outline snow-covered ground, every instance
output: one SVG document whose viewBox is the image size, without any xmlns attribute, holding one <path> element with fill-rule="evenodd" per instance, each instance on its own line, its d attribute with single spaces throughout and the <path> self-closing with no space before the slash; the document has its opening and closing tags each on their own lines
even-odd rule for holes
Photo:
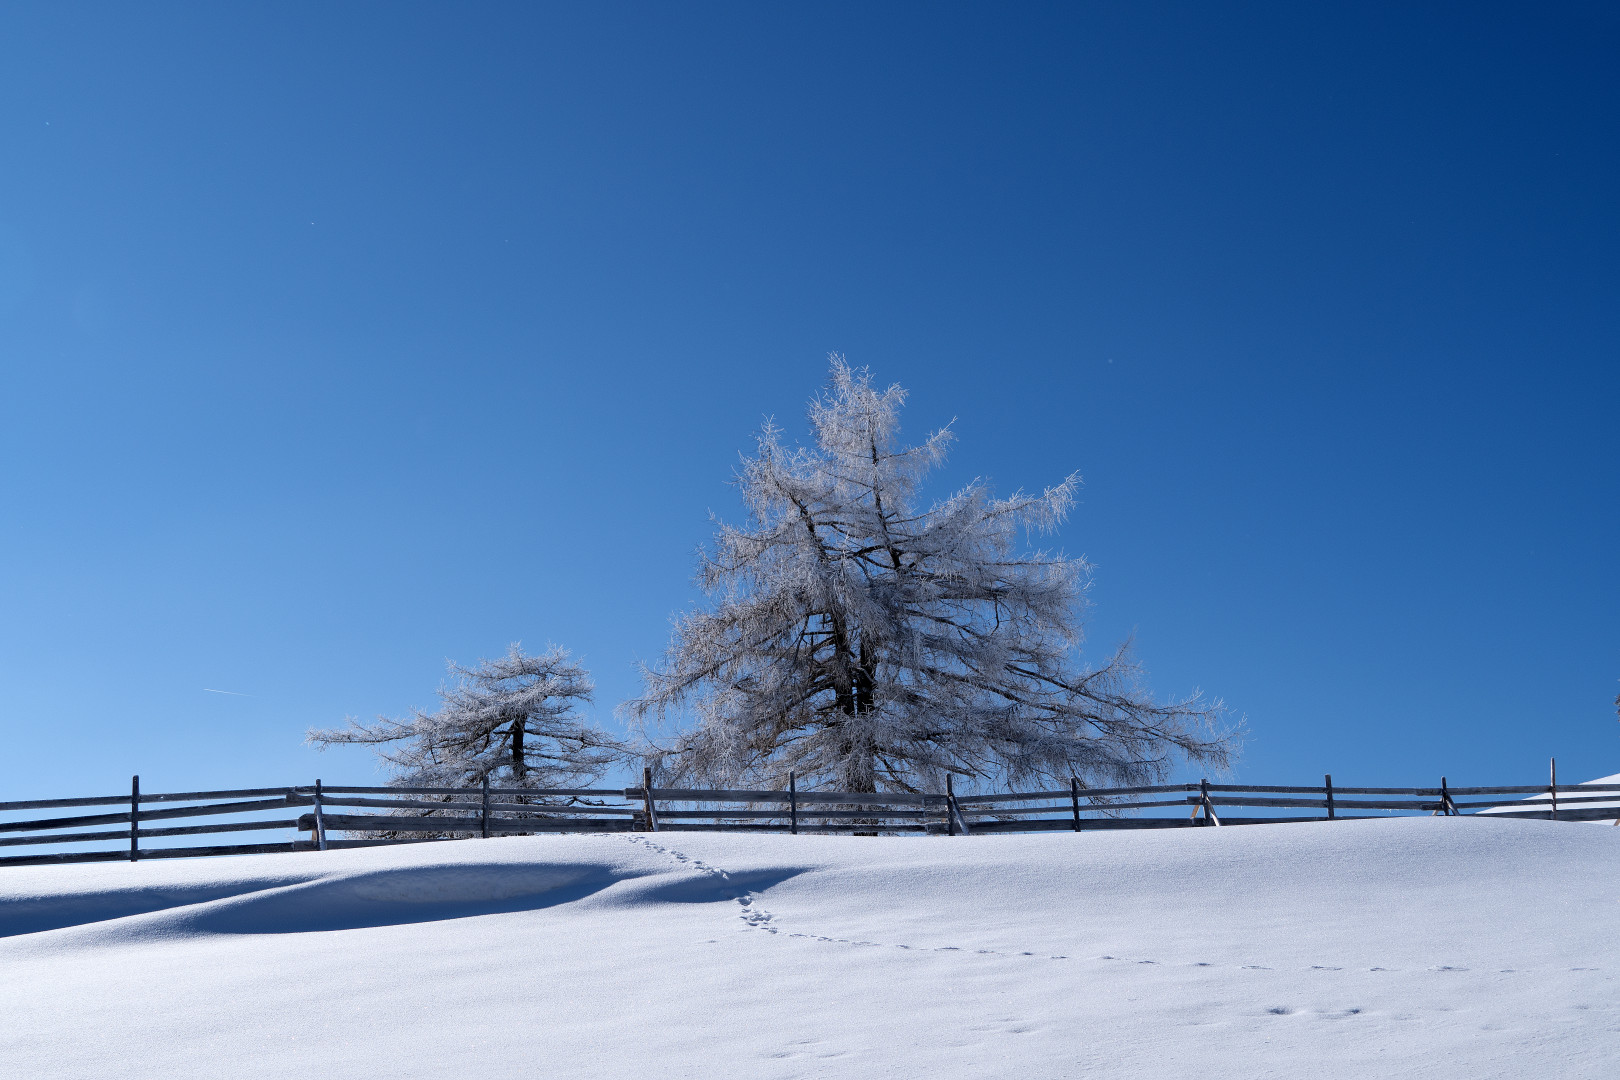
<svg viewBox="0 0 1620 1080">
<path fill-rule="evenodd" d="M 494 839 L 355 851 L 0 870 L 0 1076 L 29 1078 L 456 1077 L 1176 1077 L 1220 1078 L 1614 1077 L 1620 1063 L 1620 831 L 1530 820 L 1430 817 L 1204 829 L 983 837 L 882 838 L 675 833 Z"/>
</svg>

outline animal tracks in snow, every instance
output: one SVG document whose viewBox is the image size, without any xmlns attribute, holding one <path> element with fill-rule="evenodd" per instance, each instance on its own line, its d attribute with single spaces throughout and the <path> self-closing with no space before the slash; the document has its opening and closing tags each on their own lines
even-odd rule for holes
<svg viewBox="0 0 1620 1080">
<path fill-rule="evenodd" d="M 758 894 L 747 886 L 758 877 L 737 876 L 669 846 L 657 843 L 643 834 L 624 837 L 628 842 L 638 844 L 730 887 L 721 891 L 723 897 L 736 903 L 739 917 L 749 928 L 784 937 L 864 948 L 891 948 L 914 953 L 958 953 L 963 955 L 1056 961 L 1071 960 L 1071 956 L 1033 951 L 1012 951 L 954 946 L 917 946 L 786 930 L 778 925 L 776 916 L 760 904 Z M 1230 965 L 1204 961 L 1184 964 L 1167 964 L 1163 966 L 1198 968 L 1272 972 L 1278 968 L 1255 964 Z M 1147 965 L 1162 965 L 1162 961 L 1148 958 L 1099 955 L 1095 960 Z M 1298 970 L 1313 972 L 1339 973 L 1351 970 L 1342 965 L 1312 964 Z M 1438 974 L 1469 972 L 1469 967 L 1440 965 L 1422 970 Z M 1399 973 L 1407 969 L 1374 966 L 1359 970 L 1369 973 Z M 1359 1014 L 1361 1009 L 1346 1009 L 1332 1014 L 1333 1018 L 1345 1018 Z M 1297 1010 L 1281 1007 L 1268 1010 L 1272 1015 L 1293 1015 Z M 1498 973 L 1512 974 L 1510 969 Z"/>
<path fill-rule="evenodd" d="M 757 895 L 726 871 L 712 866 L 673 848 L 654 842 L 643 835 L 629 835 L 626 839 L 672 859 L 686 867 L 734 886 L 737 894 L 729 896 L 740 908 L 739 916 L 749 928 L 776 934 L 783 932 L 774 923 L 776 917 L 757 902 Z M 1017 957 L 1035 957 L 1040 955 L 1031 951 L 1014 953 L 987 949 L 968 949 L 952 946 L 924 947 L 836 937 L 791 931 L 783 936 L 860 947 L 890 947 L 913 952 L 960 952 L 966 954 Z M 1049 956 L 1048 959 L 1069 959 L 1065 956 Z"/>
<path fill-rule="evenodd" d="M 752 929 L 758 929 L 773 934 L 779 931 L 771 924 L 775 916 L 756 904 L 754 894 L 732 879 L 731 874 L 672 848 L 653 842 L 644 835 L 631 835 L 625 838 L 628 842 L 638 844 L 674 860 L 684 866 L 735 887 L 734 894 L 726 897 L 737 903 L 741 909 L 740 918 Z"/>
</svg>

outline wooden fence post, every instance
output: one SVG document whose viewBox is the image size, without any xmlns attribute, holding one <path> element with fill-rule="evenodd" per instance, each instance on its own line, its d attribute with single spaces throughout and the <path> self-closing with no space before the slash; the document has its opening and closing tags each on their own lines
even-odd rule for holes
<svg viewBox="0 0 1620 1080">
<path fill-rule="evenodd" d="M 643 787 L 644 799 L 644 806 L 648 831 L 658 831 L 658 825 L 653 797 L 652 775 L 650 766 L 644 766 L 644 783 Z"/>
<path fill-rule="evenodd" d="M 1551 804 L 1550 819 L 1556 821 L 1558 812 L 1557 803 L 1556 759 L 1554 757 L 1550 759 L 1550 786 Z"/>
<path fill-rule="evenodd" d="M 795 771 L 790 770 L 789 781 L 790 833 L 796 835 L 798 831 L 797 800 L 796 793 L 796 776 Z"/>
<path fill-rule="evenodd" d="M 958 828 L 963 835 L 969 835 L 969 829 L 961 813 L 954 795 L 953 775 L 947 772 L 946 779 L 946 788 L 948 835 L 956 835 Z"/>
<path fill-rule="evenodd" d="M 1441 786 L 1441 813 L 1448 816 L 1458 815 L 1458 812 L 1449 794 L 1447 783 L 1447 778 L 1443 776 Z"/>
<path fill-rule="evenodd" d="M 1221 826 L 1218 816 L 1215 812 L 1208 792 L 1207 779 L 1200 779 L 1200 801 L 1204 814 L 1204 825 Z"/>
<path fill-rule="evenodd" d="M 139 815 L 139 803 L 140 799 L 139 778 L 138 774 L 132 777 L 131 803 L 130 840 L 129 861 L 137 861 L 139 856 L 138 847 Z"/>
<path fill-rule="evenodd" d="M 1071 776 L 1070 790 L 1073 818 L 1073 827 L 1075 832 L 1082 832 L 1082 824 L 1080 814 L 1079 791 L 1079 783 L 1077 777 Z"/>
<path fill-rule="evenodd" d="M 1330 821 L 1335 818 L 1335 811 L 1332 781 L 1331 774 L 1325 774 L 1325 788 L 1327 817 Z"/>
<path fill-rule="evenodd" d="M 328 850 L 323 814 L 322 781 L 318 778 L 315 783 L 313 799 L 313 813 L 315 838 L 317 849 L 321 851 Z"/>
<path fill-rule="evenodd" d="M 481 804 L 480 834 L 481 838 L 489 838 L 490 802 L 489 780 L 487 772 L 482 781 L 481 794 L 482 799 Z"/>
</svg>

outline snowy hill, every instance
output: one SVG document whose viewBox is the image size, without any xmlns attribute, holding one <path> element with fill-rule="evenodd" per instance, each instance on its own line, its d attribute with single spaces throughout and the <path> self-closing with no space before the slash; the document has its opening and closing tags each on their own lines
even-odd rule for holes
<svg viewBox="0 0 1620 1080">
<path fill-rule="evenodd" d="M 1620 1067 L 1620 831 L 1540 821 L 1429 817 L 1270 826 L 992 837 L 882 838 L 685 833 L 514 838 L 364 850 L 152 863 L 15 868 L 0 873 L 0 1075 L 37 1078 L 396 1077 L 1146 1077 L 1601 1077 Z"/>
</svg>

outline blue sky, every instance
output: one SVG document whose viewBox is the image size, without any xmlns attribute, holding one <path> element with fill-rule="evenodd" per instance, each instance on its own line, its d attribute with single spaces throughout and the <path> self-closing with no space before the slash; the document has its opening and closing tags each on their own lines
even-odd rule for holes
<svg viewBox="0 0 1620 1080">
<path fill-rule="evenodd" d="M 1006 492 L 1082 472 L 1087 486 L 1060 545 L 1095 562 L 1090 649 L 1131 634 L 1161 694 L 1204 688 L 1248 719 L 1239 776 L 1252 782 L 1535 782 L 1554 753 L 1568 778 L 1620 772 L 1619 371 L 1619 20 L 1606 5 L 574 5 L 13 5 L 0 14 L 0 663 L 0 798 L 116 792 L 138 771 L 147 790 L 371 778 L 367 754 L 304 747 L 306 727 L 433 704 L 445 662 L 561 642 L 593 668 L 603 723 L 663 645 L 714 512 L 735 516 L 729 473 L 766 414 L 796 433 L 833 350 L 912 390 L 907 429 L 916 436 L 955 417 L 959 442 L 934 494 L 982 474 Z"/>
</svg>

